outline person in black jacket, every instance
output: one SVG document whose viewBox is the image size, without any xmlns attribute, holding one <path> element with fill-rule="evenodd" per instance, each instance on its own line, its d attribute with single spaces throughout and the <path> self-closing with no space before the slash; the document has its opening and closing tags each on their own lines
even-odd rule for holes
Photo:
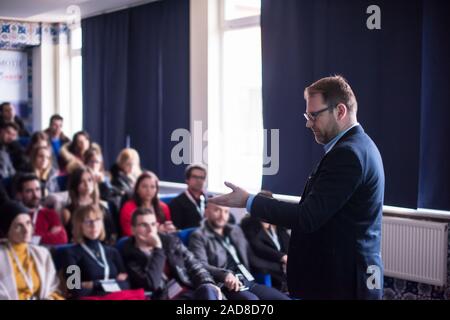
<svg viewBox="0 0 450 320">
<path fill-rule="evenodd" d="M 260 221 L 248 215 L 241 220 L 240 225 L 255 255 L 259 257 L 263 261 L 266 272 L 270 274 L 271 278 L 272 286 L 283 292 L 287 292 L 286 268 L 288 255 L 288 249 L 290 236 L 285 228 Z"/>
<path fill-rule="evenodd" d="M 132 216 L 132 230 L 133 236 L 126 241 L 122 249 L 122 255 L 124 259 L 132 288 L 143 288 L 147 291 L 152 292 L 152 299 L 180 299 L 213 300 L 221 299 L 221 293 L 210 274 L 186 247 L 182 243 L 178 237 L 172 234 L 158 234 L 158 223 L 154 211 L 147 208 L 138 208 Z"/>
<path fill-rule="evenodd" d="M 114 188 L 123 196 L 131 195 L 138 177 L 141 175 L 142 171 L 140 164 L 140 158 L 139 153 L 134 149 L 130 148 L 126 148 L 121 150 L 118 156 L 116 161 L 113 165 L 110 170 L 111 176 L 111 183 Z"/>
<path fill-rule="evenodd" d="M 18 133 L 18 128 L 16 124 L 11 122 L 1 123 L 0 121 L 0 174 L 2 178 L 10 178 L 14 176 L 16 172 L 28 172 L 32 171 L 31 166 L 25 155 L 24 150 L 18 141 L 16 141 Z"/>
<path fill-rule="evenodd" d="M 20 117 L 16 115 L 16 111 L 14 107 L 14 105 L 9 102 L 5 102 L 0 105 L 1 118 L 0 116 L 0 124 L 9 123 L 13 123 L 17 126 L 18 130 L 18 135 L 21 137 L 29 137 L 30 135 L 29 131 L 26 129 L 23 121 Z"/>
<path fill-rule="evenodd" d="M 80 268 L 81 282 L 81 289 L 74 286 L 68 286 L 68 292 L 71 298 L 77 298 L 89 296 L 100 296 L 105 294 L 111 292 L 129 289 L 128 276 L 119 252 L 116 248 L 105 245 L 101 243 L 105 237 L 105 232 L 103 222 L 103 213 L 98 206 L 92 204 L 85 206 L 81 206 L 74 212 L 73 219 L 73 239 L 76 245 L 67 249 L 62 257 L 64 270 L 68 270 L 68 266 L 77 266 Z"/>
<path fill-rule="evenodd" d="M 174 224 L 178 229 L 182 229 L 199 226 L 203 218 L 206 204 L 206 198 L 204 193 L 204 189 L 207 173 L 206 169 L 204 166 L 197 164 L 192 164 L 187 167 L 185 171 L 185 181 L 188 187 L 184 192 L 180 194 L 169 203 L 169 207 L 171 212 L 171 216 Z"/>
</svg>

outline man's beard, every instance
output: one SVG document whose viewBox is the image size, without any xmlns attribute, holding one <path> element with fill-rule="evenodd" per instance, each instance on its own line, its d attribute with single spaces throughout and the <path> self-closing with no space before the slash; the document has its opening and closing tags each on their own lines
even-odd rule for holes
<svg viewBox="0 0 450 320">
<path fill-rule="evenodd" d="M 218 223 L 215 221 L 210 221 L 211 226 L 216 229 L 223 228 L 223 227 L 225 224 L 225 223 L 222 225 Z"/>
<path fill-rule="evenodd" d="M 35 199 L 31 200 L 28 203 L 24 203 L 27 208 L 32 209 L 37 209 L 40 205 L 40 199 L 34 200 Z"/>
</svg>

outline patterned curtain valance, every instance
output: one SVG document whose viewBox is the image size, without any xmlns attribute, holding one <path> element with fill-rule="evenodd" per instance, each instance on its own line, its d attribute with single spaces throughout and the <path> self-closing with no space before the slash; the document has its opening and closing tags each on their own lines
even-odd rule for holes
<svg viewBox="0 0 450 320">
<path fill-rule="evenodd" d="M 29 46 L 36 46 L 40 44 L 40 23 L 0 20 L 0 49 L 23 49 Z"/>
<path fill-rule="evenodd" d="M 69 31 L 67 24 L 63 23 L 55 23 L 25 22 L 9 20 L 0 20 L 0 49 L 23 49 L 27 47 L 40 45 L 42 41 L 42 34 L 50 34 L 53 44 L 58 44 L 62 42 L 67 43 L 68 39 Z"/>
</svg>

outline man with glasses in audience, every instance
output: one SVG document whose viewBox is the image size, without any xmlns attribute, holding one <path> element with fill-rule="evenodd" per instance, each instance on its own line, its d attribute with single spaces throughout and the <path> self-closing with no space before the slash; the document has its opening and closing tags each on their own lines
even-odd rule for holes
<svg viewBox="0 0 450 320">
<path fill-rule="evenodd" d="M 356 98 L 350 86 L 342 76 L 334 76 L 321 79 L 306 88 L 304 94 L 306 101 L 306 127 L 313 131 L 316 142 L 324 146 L 324 156 L 310 175 L 298 204 L 284 202 L 252 194 L 228 182 L 225 183 L 233 192 L 208 200 L 219 205 L 234 207 L 246 207 L 252 216 L 267 222 L 292 229 L 287 270 L 289 292 L 291 296 L 307 299 L 378 299 L 382 298 L 383 282 L 383 268 L 380 251 L 381 241 L 381 224 L 384 194 L 384 170 L 381 156 L 375 144 L 357 121 L 357 103 Z"/>
<path fill-rule="evenodd" d="M 203 218 L 205 209 L 206 201 L 204 190 L 207 173 L 206 169 L 203 165 L 197 164 L 192 164 L 187 167 L 185 171 L 185 180 L 188 187 L 185 191 L 172 200 L 169 204 L 172 219 L 175 226 L 179 229 L 183 229 L 193 227 L 198 227 Z"/>
</svg>

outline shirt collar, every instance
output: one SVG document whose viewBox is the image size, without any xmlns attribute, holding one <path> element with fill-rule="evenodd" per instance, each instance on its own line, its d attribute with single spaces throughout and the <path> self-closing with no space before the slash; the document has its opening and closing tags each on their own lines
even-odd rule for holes
<svg viewBox="0 0 450 320">
<path fill-rule="evenodd" d="M 348 131 L 354 127 L 359 125 L 359 123 L 355 123 L 355 124 L 343 131 L 338 134 L 331 140 L 326 144 L 324 146 L 325 153 L 328 153 L 334 146 L 343 135 L 345 135 Z"/>
</svg>

